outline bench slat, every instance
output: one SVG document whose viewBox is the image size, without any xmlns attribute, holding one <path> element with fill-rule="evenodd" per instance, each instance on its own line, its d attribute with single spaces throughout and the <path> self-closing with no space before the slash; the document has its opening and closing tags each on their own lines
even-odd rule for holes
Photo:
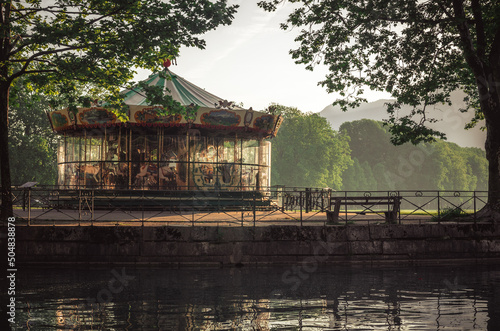
<svg viewBox="0 0 500 331">
<path fill-rule="evenodd" d="M 384 212 L 386 216 L 386 220 L 391 222 L 395 220 L 397 216 L 401 202 L 402 196 L 371 196 L 369 197 L 330 197 L 330 215 L 327 217 L 332 217 L 333 221 L 336 222 L 339 216 L 341 206 L 360 206 L 364 208 L 363 212 L 370 211 L 368 212 L 380 213 Z M 372 211 L 370 208 L 374 206 L 383 206 L 387 206 L 388 211 Z M 332 214 L 331 210 L 331 206 L 334 206 L 334 210 Z"/>
</svg>

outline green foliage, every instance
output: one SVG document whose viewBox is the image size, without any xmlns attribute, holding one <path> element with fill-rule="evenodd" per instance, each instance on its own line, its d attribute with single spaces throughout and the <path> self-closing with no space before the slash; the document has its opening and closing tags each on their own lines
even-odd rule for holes
<svg viewBox="0 0 500 331">
<path fill-rule="evenodd" d="M 228 6 L 225 0 L 219 1 L 202 0 L 194 2 L 185 0 L 175 1 L 149 0 L 142 1 L 130 0 L 125 1 L 119 0 L 100 1 L 88 0 L 77 1 L 71 0 L 59 0 L 54 2 L 13 0 L 2 3 L 4 40 L 9 41 L 3 44 L 6 51 L 1 59 L 0 70 L 7 73 L 4 78 L 10 83 L 18 77 L 28 75 L 30 80 L 26 87 L 38 90 L 42 90 L 48 95 L 58 95 L 52 102 L 52 107 L 59 108 L 62 103 L 71 108 L 87 104 L 93 99 L 104 100 L 119 113 L 124 111 L 119 92 L 133 76 L 137 67 L 149 69 L 155 71 L 160 67 L 163 59 L 177 56 L 181 45 L 204 48 L 205 44 L 198 36 L 221 25 L 230 24 L 237 6 Z M 88 87 L 88 96 L 83 98 L 75 92 L 81 92 L 81 85 Z M 172 100 L 162 100 L 168 105 Z"/>
<path fill-rule="evenodd" d="M 457 208 L 447 208 L 449 209 L 444 209 L 440 214 L 439 216 L 433 216 L 430 221 L 453 221 L 459 219 L 457 218 L 461 218 L 471 216 L 462 210 L 463 209 Z"/>
<path fill-rule="evenodd" d="M 477 148 L 462 148 L 455 144 L 441 141 L 431 144 L 422 143 L 416 146 L 409 144 L 395 146 L 390 143 L 391 136 L 386 127 L 380 122 L 365 119 L 357 121 L 343 123 L 340 128 L 340 133 L 349 137 L 349 145 L 354 163 L 344 172 L 343 185 L 343 190 L 478 190 L 482 191 L 487 189 L 488 165 L 484 151 Z"/>
<path fill-rule="evenodd" d="M 388 105 L 390 131 L 393 135 L 392 142 L 396 144 L 430 142 L 436 138 L 444 138 L 443 134 L 425 125 L 436 121 L 427 112 L 430 106 L 441 103 L 450 103 L 450 92 L 460 88 L 466 91 L 468 105 L 476 110 L 473 124 L 483 118 L 499 126 L 498 118 L 493 115 L 498 112 L 499 97 L 497 89 L 500 78 L 500 2 L 495 0 L 475 1 L 446 1 L 386 0 L 367 1 L 363 0 L 318 1 L 304 0 L 287 0 L 298 5 L 281 26 L 284 30 L 297 29 L 301 32 L 296 39 L 298 46 L 290 52 L 296 63 L 305 65 L 310 70 L 320 63 L 328 67 L 330 73 L 319 83 L 330 92 L 339 92 L 343 98 L 334 102 L 344 110 L 355 107 L 366 100 L 362 96 L 364 88 L 389 92 L 397 100 Z M 272 12 L 282 0 L 260 1 L 259 6 Z M 402 114 L 399 110 L 402 103 L 413 107 L 410 113 Z M 492 97 L 497 106 L 491 106 L 481 102 Z"/>
<path fill-rule="evenodd" d="M 48 102 L 47 98 L 41 95 L 34 93 L 22 88 L 21 84 L 16 84 L 15 98 L 11 98 L 9 138 L 9 147 L 11 171 L 11 177 L 13 185 L 20 185 L 29 181 L 35 181 L 44 185 L 52 185 L 56 184 L 57 176 L 57 164 L 56 160 L 57 138 L 53 133 L 44 110 L 48 108 Z"/>
<path fill-rule="evenodd" d="M 349 155 L 348 143 L 346 137 L 332 130 L 325 118 L 313 113 L 303 113 L 295 108 L 273 105 L 273 111 L 285 117 L 277 137 L 273 140 L 272 149 L 272 172 L 271 177 L 273 185 L 282 185 L 298 187 L 327 187 L 338 189 L 342 188 L 342 173 L 351 162 Z"/>
</svg>

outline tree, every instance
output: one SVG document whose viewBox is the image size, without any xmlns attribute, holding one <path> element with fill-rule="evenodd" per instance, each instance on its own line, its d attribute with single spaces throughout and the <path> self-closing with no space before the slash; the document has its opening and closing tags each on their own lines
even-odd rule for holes
<svg viewBox="0 0 500 331">
<path fill-rule="evenodd" d="M 355 121 L 342 123 L 339 128 L 339 132 L 343 133 L 350 137 L 349 145 L 351 149 L 351 156 L 359 160 L 360 163 L 367 161 L 371 164 L 374 164 L 386 161 L 390 158 L 394 157 L 392 153 L 395 147 L 391 144 L 386 131 L 380 122 L 368 119 L 362 119 Z"/>
<path fill-rule="evenodd" d="M 56 0 L 52 1 L 34 0 L 8 0 L 0 3 L 0 163 L 2 206 L 2 217 L 12 214 L 11 185 L 8 146 L 8 124 L 9 90 L 16 79 L 26 76 L 27 87 L 42 89 L 47 93 L 61 93 L 68 96 L 69 107 L 74 107 L 80 102 L 89 103 L 89 98 L 83 99 L 74 96 L 75 86 L 89 84 L 91 93 L 104 90 L 109 93 L 108 104 L 115 106 L 118 114 L 120 109 L 119 91 L 133 76 L 135 67 L 155 69 L 161 59 L 177 55 L 180 45 L 204 48 L 204 41 L 197 36 L 222 24 L 230 24 L 237 6 L 228 6 L 225 0 L 214 1 L 202 0 L 196 2 L 185 0 L 168 1 L 156 0 L 111 0 L 107 1 L 83 0 Z"/>
<path fill-rule="evenodd" d="M 273 105 L 274 112 L 282 115 L 284 120 L 279 133 L 272 143 L 272 152 L 271 179 L 274 185 L 278 184 L 282 185 L 300 187 L 316 187 L 323 188 L 328 187 L 338 189 L 342 188 L 342 174 L 351 161 L 350 159 L 347 138 L 332 130 L 326 119 L 314 113 L 303 113 L 295 108 Z"/>
<path fill-rule="evenodd" d="M 339 132 L 349 137 L 349 145 L 354 163 L 344 174 L 343 182 L 345 190 L 470 190 L 485 190 L 487 175 L 487 163 L 484 152 L 477 148 L 463 148 L 453 143 L 440 140 L 433 143 L 421 143 L 417 145 L 407 144 L 396 146 L 390 143 L 391 135 L 381 122 L 365 119 L 344 123 L 340 127 Z"/>
<path fill-rule="evenodd" d="M 393 143 L 400 144 L 409 141 L 413 143 L 433 141 L 437 137 L 445 137 L 440 133 L 425 126 L 435 121 L 427 112 L 431 105 L 439 103 L 450 103 L 450 92 L 462 88 L 467 94 L 468 109 L 474 109 L 475 117 L 469 127 L 484 118 L 487 135 L 485 147 L 489 165 L 488 202 L 481 215 L 500 220 L 500 124 L 500 2 L 493 0 L 439 0 L 431 1 L 409 0 L 340 0 L 334 1 L 288 0 L 300 4 L 290 15 L 281 28 L 286 29 L 294 27 L 302 28 L 296 40 L 299 44 L 297 49 L 291 50 L 292 57 L 300 64 L 305 64 L 307 69 L 312 70 L 315 64 L 322 63 L 329 67 L 329 73 L 321 84 L 330 92 L 339 92 L 344 98 L 335 102 L 345 109 L 359 105 L 362 100 L 363 87 L 390 92 L 396 100 L 386 107 L 390 116 L 388 121 Z M 259 2 L 264 9 L 273 11 L 281 0 Z M 399 114 L 398 110 L 403 103 L 412 106 L 410 114 Z"/>
<path fill-rule="evenodd" d="M 46 115 L 43 110 L 48 108 L 48 97 L 22 88 L 22 80 L 18 80 L 14 87 L 11 90 L 11 95 L 15 96 L 10 98 L 9 149 L 12 184 L 19 185 L 29 181 L 35 181 L 42 184 L 49 185 L 55 185 L 57 178 L 57 165 L 56 158 L 57 142 L 58 138 L 53 133 Z"/>
</svg>

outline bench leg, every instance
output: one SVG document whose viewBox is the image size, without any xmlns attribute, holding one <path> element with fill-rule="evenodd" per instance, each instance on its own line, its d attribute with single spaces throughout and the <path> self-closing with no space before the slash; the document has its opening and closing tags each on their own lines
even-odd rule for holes
<svg viewBox="0 0 500 331">
<path fill-rule="evenodd" d="M 397 211 L 395 210 L 391 211 L 385 212 L 384 211 L 386 222 L 392 224 L 397 224 Z"/>
<path fill-rule="evenodd" d="M 337 223 L 339 218 L 340 205 L 340 201 L 336 201 L 334 207 L 334 211 L 327 211 L 327 221 L 330 223 Z"/>
</svg>

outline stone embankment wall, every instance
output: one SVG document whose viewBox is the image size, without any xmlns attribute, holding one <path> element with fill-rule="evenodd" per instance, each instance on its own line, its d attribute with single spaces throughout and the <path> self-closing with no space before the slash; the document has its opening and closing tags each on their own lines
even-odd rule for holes
<svg viewBox="0 0 500 331">
<path fill-rule="evenodd" d="M 124 263 L 176 265 L 246 265 L 276 263 L 299 263 L 307 261 L 312 263 L 404 261 L 412 262 L 447 259 L 479 259 L 500 257 L 500 228 L 494 224 L 458 225 L 423 224 L 419 225 L 395 225 L 306 227 L 284 226 L 250 227 L 99 227 L 58 226 L 54 227 L 16 227 L 16 255 L 18 264 L 85 263 Z"/>
</svg>

